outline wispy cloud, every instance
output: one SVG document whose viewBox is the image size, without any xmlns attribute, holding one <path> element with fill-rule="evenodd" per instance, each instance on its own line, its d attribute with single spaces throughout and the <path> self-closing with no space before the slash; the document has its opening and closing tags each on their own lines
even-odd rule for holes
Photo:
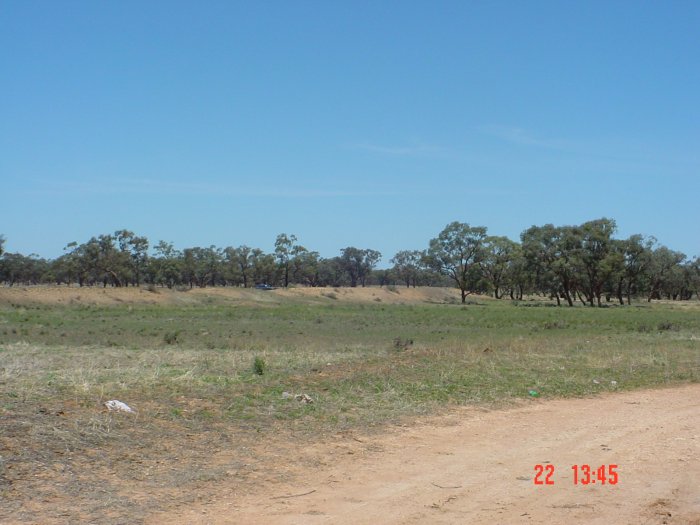
<svg viewBox="0 0 700 525">
<path fill-rule="evenodd" d="M 317 198 L 395 196 L 397 192 L 380 189 L 348 190 L 342 188 L 330 189 L 303 187 L 287 187 L 261 182 L 259 186 L 193 181 L 177 181 L 148 178 L 130 178 L 112 179 L 97 178 L 88 180 L 43 181 L 34 185 L 36 192 L 56 194 L 103 195 L 185 195 L 274 198 Z"/>
<path fill-rule="evenodd" d="M 493 125 L 475 127 L 478 133 L 492 137 L 507 143 L 554 151 L 588 162 L 592 170 L 613 170 L 637 174 L 659 169 L 688 170 L 696 170 L 698 165 L 698 158 L 695 153 L 691 154 L 666 151 L 657 144 L 631 140 L 617 137 L 574 139 L 543 137 L 529 130 L 515 126 Z"/>
<path fill-rule="evenodd" d="M 477 129 L 480 133 L 494 137 L 514 144 L 540 147 L 544 148 L 562 150 L 569 150 L 575 147 L 574 141 L 557 138 L 547 138 L 538 136 L 529 131 L 519 127 L 513 126 L 495 125 L 479 126 Z"/>
</svg>

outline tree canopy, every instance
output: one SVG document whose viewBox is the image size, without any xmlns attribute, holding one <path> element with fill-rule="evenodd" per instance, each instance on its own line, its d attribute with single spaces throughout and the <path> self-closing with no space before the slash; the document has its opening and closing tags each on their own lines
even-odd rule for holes
<svg viewBox="0 0 700 525">
<path fill-rule="evenodd" d="M 486 227 L 456 221 L 449 224 L 422 250 L 400 250 L 390 260 L 391 268 L 376 269 L 383 255 L 375 249 L 351 246 L 341 249 L 338 256 L 327 258 L 299 244 L 296 235 L 283 233 L 276 237 L 273 254 L 245 245 L 176 248 L 173 244 L 162 240 L 152 245 L 148 238 L 125 229 L 92 237 L 83 243 L 70 242 L 60 257 L 48 261 L 37 256 L 5 252 L 5 237 L 0 234 L 0 282 L 5 285 L 51 283 L 63 285 L 118 287 L 137 286 L 187 287 L 231 286 L 250 287 L 262 283 L 274 286 L 366 286 L 370 285 L 441 286 L 452 284 L 460 290 L 462 302 L 472 293 L 490 293 L 496 298 L 522 299 L 525 294 L 539 294 L 556 300 L 557 304 L 599 306 L 611 301 L 629 305 L 634 297 L 650 301 L 657 299 L 687 300 L 700 295 L 700 258 L 689 259 L 686 255 L 659 244 L 655 238 L 636 234 L 624 239 L 615 239 L 616 223 L 610 218 L 601 218 L 578 225 L 552 225 L 532 226 L 523 231 L 518 242 L 502 236 L 489 235 Z"/>
<path fill-rule="evenodd" d="M 466 301 L 467 294 L 478 289 L 477 285 L 479 278 L 478 265 L 485 256 L 484 244 L 487 230 L 485 227 L 472 227 L 466 223 L 460 223 L 455 221 L 447 225 L 437 238 L 431 240 L 428 252 L 428 259 L 435 270 L 451 278 L 460 290 L 462 303 Z"/>
</svg>

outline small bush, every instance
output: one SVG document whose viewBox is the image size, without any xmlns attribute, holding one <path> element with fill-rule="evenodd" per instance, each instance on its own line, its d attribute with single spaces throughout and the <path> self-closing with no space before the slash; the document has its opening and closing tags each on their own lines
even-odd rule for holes
<svg viewBox="0 0 700 525">
<path fill-rule="evenodd" d="M 177 344 L 179 339 L 180 331 L 175 331 L 173 332 L 166 332 L 164 335 L 163 340 L 166 344 L 170 345 Z"/>
<path fill-rule="evenodd" d="M 253 371 L 256 375 L 263 376 L 267 368 L 267 364 L 263 358 L 259 356 L 255 356 L 253 363 Z"/>
<path fill-rule="evenodd" d="M 324 293 L 322 294 L 323 296 L 337 301 L 338 297 L 335 293 L 331 292 L 327 292 L 329 293 Z"/>
<path fill-rule="evenodd" d="M 408 349 L 409 347 L 413 345 L 413 339 L 404 339 L 400 337 L 396 337 L 393 341 L 393 346 L 395 350 L 399 351 Z"/>
<path fill-rule="evenodd" d="M 659 331 L 677 331 L 680 329 L 679 326 L 671 322 L 661 322 L 657 327 Z"/>
</svg>

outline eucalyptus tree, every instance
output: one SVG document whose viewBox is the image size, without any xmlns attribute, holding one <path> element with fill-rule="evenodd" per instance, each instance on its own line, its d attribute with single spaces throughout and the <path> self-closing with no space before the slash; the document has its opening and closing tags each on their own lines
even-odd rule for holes
<svg viewBox="0 0 700 525">
<path fill-rule="evenodd" d="M 186 282 L 192 287 L 196 284 L 197 286 L 202 288 L 220 283 L 223 274 L 222 261 L 222 251 L 213 245 L 207 248 L 198 247 L 186 248 L 183 252 L 183 276 Z"/>
<path fill-rule="evenodd" d="M 601 305 L 601 299 L 604 285 L 608 282 L 610 277 L 619 266 L 617 257 L 612 249 L 612 236 L 616 229 L 615 220 L 603 218 L 597 220 L 589 221 L 577 227 L 573 227 L 570 231 L 574 244 L 575 265 L 579 265 L 580 269 L 578 282 L 590 306 Z"/>
<path fill-rule="evenodd" d="M 417 281 L 423 266 L 423 262 L 425 254 L 423 251 L 415 250 L 403 250 L 398 252 L 390 261 L 393 265 L 393 273 L 405 284 L 407 288 L 411 286 L 416 287 Z"/>
<path fill-rule="evenodd" d="M 363 249 L 364 254 L 363 261 L 361 269 L 360 278 L 361 285 L 364 287 L 368 278 L 370 277 L 373 270 L 381 259 L 382 255 L 379 251 L 371 249 Z"/>
<path fill-rule="evenodd" d="M 275 262 L 275 256 L 271 254 L 265 254 L 262 250 L 255 248 L 250 252 L 250 259 L 252 266 L 252 276 L 255 283 L 264 283 L 274 285 L 278 284 L 278 268 Z"/>
<path fill-rule="evenodd" d="M 684 258 L 683 261 L 670 267 L 662 280 L 658 290 L 658 296 L 666 298 L 670 300 L 690 300 L 698 287 L 698 264 L 697 259 L 692 261 Z M 680 252 L 674 252 L 678 257 L 681 256 Z"/>
<path fill-rule="evenodd" d="M 363 272 L 363 261 L 364 255 L 363 250 L 353 247 L 347 247 L 341 250 L 341 255 L 339 259 L 340 265 L 347 274 L 349 278 L 351 287 L 356 287 Z"/>
<path fill-rule="evenodd" d="M 69 243 L 63 248 L 64 254 L 60 258 L 62 261 L 62 268 L 65 272 L 66 282 L 69 285 L 76 281 L 81 287 L 88 283 L 89 275 L 89 266 L 85 256 L 85 245 L 79 245 L 74 241 Z"/>
<path fill-rule="evenodd" d="M 433 267 L 438 271 L 454 280 L 460 290 L 462 303 L 466 303 L 466 297 L 475 290 L 481 277 L 479 263 L 484 259 L 484 244 L 487 237 L 487 227 L 472 227 L 468 224 L 455 221 L 446 226 L 437 238 L 431 239 L 428 251 L 428 259 Z"/>
<path fill-rule="evenodd" d="M 139 287 L 148 262 L 148 256 L 149 242 L 147 238 L 139 236 L 128 230 L 120 230 L 115 232 L 114 237 L 118 245 L 121 252 L 125 255 L 128 260 L 127 264 L 131 271 L 133 284 Z"/>
<path fill-rule="evenodd" d="M 577 250 L 579 242 L 575 228 L 570 226 L 556 227 L 550 223 L 543 226 L 533 226 L 524 231 L 521 235 L 523 253 L 527 261 L 528 270 L 533 273 L 535 286 L 538 290 L 556 298 L 558 305 L 561 297 L 565 298 L 569 306 L 573 306 L 579 280 L 577 264 Z"/>
<path fill-rule="evenodd" d="M 686 265 L 688 274 L 688 288 L 690 292 L 688 299 L 692 298 L 693 292 L 699 300 L 700 298 L 700 257 L 696 257 Z"/>
<path fill-rule="evenodd" d="M 253 271 L 256 254 L 252 248 L 246 245 L 242 245 L 235 248 L 229 247 L 224 250 L 226 263 L 229 265 L 229 274 L 236 284 L 242 284 L 246 289 L 250 286 L 253 279 Z"/>
<path fill-rule="evenodd" d="M 331 258 L 324 258 L 320 259 L 318 264 L 319 282 L 319 286 L 330 286 L 337 287 L 349 285 L 350 283 L 348 274 L 345 269 L 344 264 L 340 257 L 335 257 Z"/>
<path fill-rule="evenodd" d="M 483 276 L 488 282 L 493 290 L 494 296 L 497 300 L 501 298 L 501 289 L 507 285 L 511 267 L 516 259 L 520 254 L 520 248 L 519 244 L 503 236 L 489 236 L 484 239 L 483 250 L 483 255 L 478 263 Z"/>
<path fill-rule="evenodd" d="M 356 287 L 359 282 L 364 288 L 368 276 L 381 258 L 381 252 L 370 249 L 361 249 L 354 247 L 348 247 L 341 250 L 340 264 L 349 277 L 351 287 Z"/>
<path fill-rule="evenodd" d="M 663 292 L 671 288 L 671 280 L 675 277 L 674 270 L 678 265 L 682 264 L 686 257 L 683 253 L 671 250 L 663 245 L 655 249 L 650 253 L 648 266 L 646 272 L 646 278 L 647 300 L 649 303 L 653 299 L 660 299 Z"/>
<path fill-rule="evenodd" d="M 243 277 L 241 273 L 238 258 L 238 252 L 236 248 L 230 246 L 225 248 L 224 248 L 222 253 L 223 259 L 222 263 L 223 265 L 223 274 L 225 283 L 236 286 L 243 284 Z"/>
<path fill-rule="evenodd" d="M 64 249 L 67 253 L 60 258 L 61 273 L 71 281 L 76 277 L 80 284 L 102 282 L 105 287 L 109 284 L 117 287 L 127 286 L 131 283 L 138 285 L 147 269 L 148 261 L 148 240 L 144 237 L 140 237 L 127 230 L 119 230 L 112 234 L 105 234 L 93 237 L 83 244 L 75 242 L 69 243 Z"/>
<path fill-rule="evenodd" d="M 616 251 L 621 259 L 621 266 L 616 275 L 615 293 L 620 304 L 624 304 L 625 297 L 628 305 L 631 304 L 632 296 L 637 294 L 639 290 L 643 287 L 643 278 L 648 267 L 651 261 L 651 254 L 656 240 L 652 237 L 646 238 L 639 234 L 635 234 L 626 239 L 618 240 L 613 243 L 613 250 Z"/>
<path fill-rule="evenodd" d="M 297 247 L 294 251 L 294 255 L 291 261 L 291 266 L 292 278 L 295 283 L 303 284 L 314 287 L 319 286 L 321 278 L 320 273 L 320 263 L 321 259 L 319 253 L 314 251 L 309 251 L 302 247 Z"/>
<path fill-rule="evenodd" d="M 3 282 L 10 286 L 17 284 L 40 284 L 45 278 L 50 269 L 49 264 L 46 260 L 39 257 L 35 253 L 28 256 L 18 253 L 8 253 L 3 254 L 0 258 L 0 282 Z"/>
<path fill-rule="evenodd" d="M 53 280 L 57 285 L 64 284 L 70 285 L 77 281 L 77 266 L 74 258 L 72 258 L 70 254 L 63 254 L 50 262 Z"/>
<path fill-rule="evenodd" d="M 671 300 L 689 300 L 692 296 L 692 292 L 690 286 L 690 274 L 689 270 L 690 266 L 689 262 L 684 258 L 683 262 L 671 268 L 662 286 L 661 293 L 667 298 Z"/>
<path fill-rule="evenodd" d="M 172 288 L 177 284 L 182 282 L 183 264 L 183 255 L 181 251 L 175 249 L 173 244 L 162 240 L 154 247 L 155 257 L 150 259 L 149 264 L 149 278 L 151 282 L 160 284 Z"/>
<path fill-rule="evenodd" d="M 275 256 L 277 260 L 283 276 L 283 281 L 285 289 L 289 284 L 290 270 L 293 258 L 300 253 L 307 250 L 300 246 L 296 245 L 297 237 L 293 234 L 289 236 L 287 234 L 283 233 L 277 236 L 275 243 Z"/>
<path fill-rule="evenodd" d="M 66 247 L 69 257 L 74 261 L 77 268 L 78 281 L 80 285 L 102 282 L 105 287 L 109 284 L 119 287 L 123 285 L 128 276 L 128 268 L 125 264 L 125 259 L 115 245 L 114 238 L 111 234 L 105 234 L 94 237 L 80 245 L 76 242 L 69 243 Z"/>
<path fill-rule="evenodd" d="M 533 290 L 534 276 L 528 269 L 527 261 L 524 255 L 522 247 L 519 243 L 515 243 L 515 249 L 509 262 L 504 277 L 504 285 L 509 295 L 512 300 L 522 300 L 527 290 L 528 293 Z"/>
</svg>

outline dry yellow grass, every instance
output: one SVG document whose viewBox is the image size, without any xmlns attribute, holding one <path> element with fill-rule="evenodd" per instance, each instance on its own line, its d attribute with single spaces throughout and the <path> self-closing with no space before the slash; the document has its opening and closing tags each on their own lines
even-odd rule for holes
<svg viewBox="0 0 700 525">
<path fill-rule="evenodd" d="M 150 292 L 146 286 L 137 288 L 42 286 L 22 286 L 20 287 L 0 287 L 0 304 L 11 304 L 76 305 L 81 304 L 103 306 L 125 304 L 150 304 L 181 305 L 202 303 L 211 300 L 249 304 L 273 303 L 290 299 L 314 302 L 327 302 L 331 299 L 350 302 L 373 302 L 391 304 L 437 303 L 451 303 L 460 300 L 457 289 L 437 287 L 420 287 L 416 288 L 396 287 L 332 288 L 307 288 L 301 287 L 266 291 L 233 287 L 195 288 L 182 291 L 160 288 Z M 479 301 L 490 299 L 479 295 Z"/>
</svg>

